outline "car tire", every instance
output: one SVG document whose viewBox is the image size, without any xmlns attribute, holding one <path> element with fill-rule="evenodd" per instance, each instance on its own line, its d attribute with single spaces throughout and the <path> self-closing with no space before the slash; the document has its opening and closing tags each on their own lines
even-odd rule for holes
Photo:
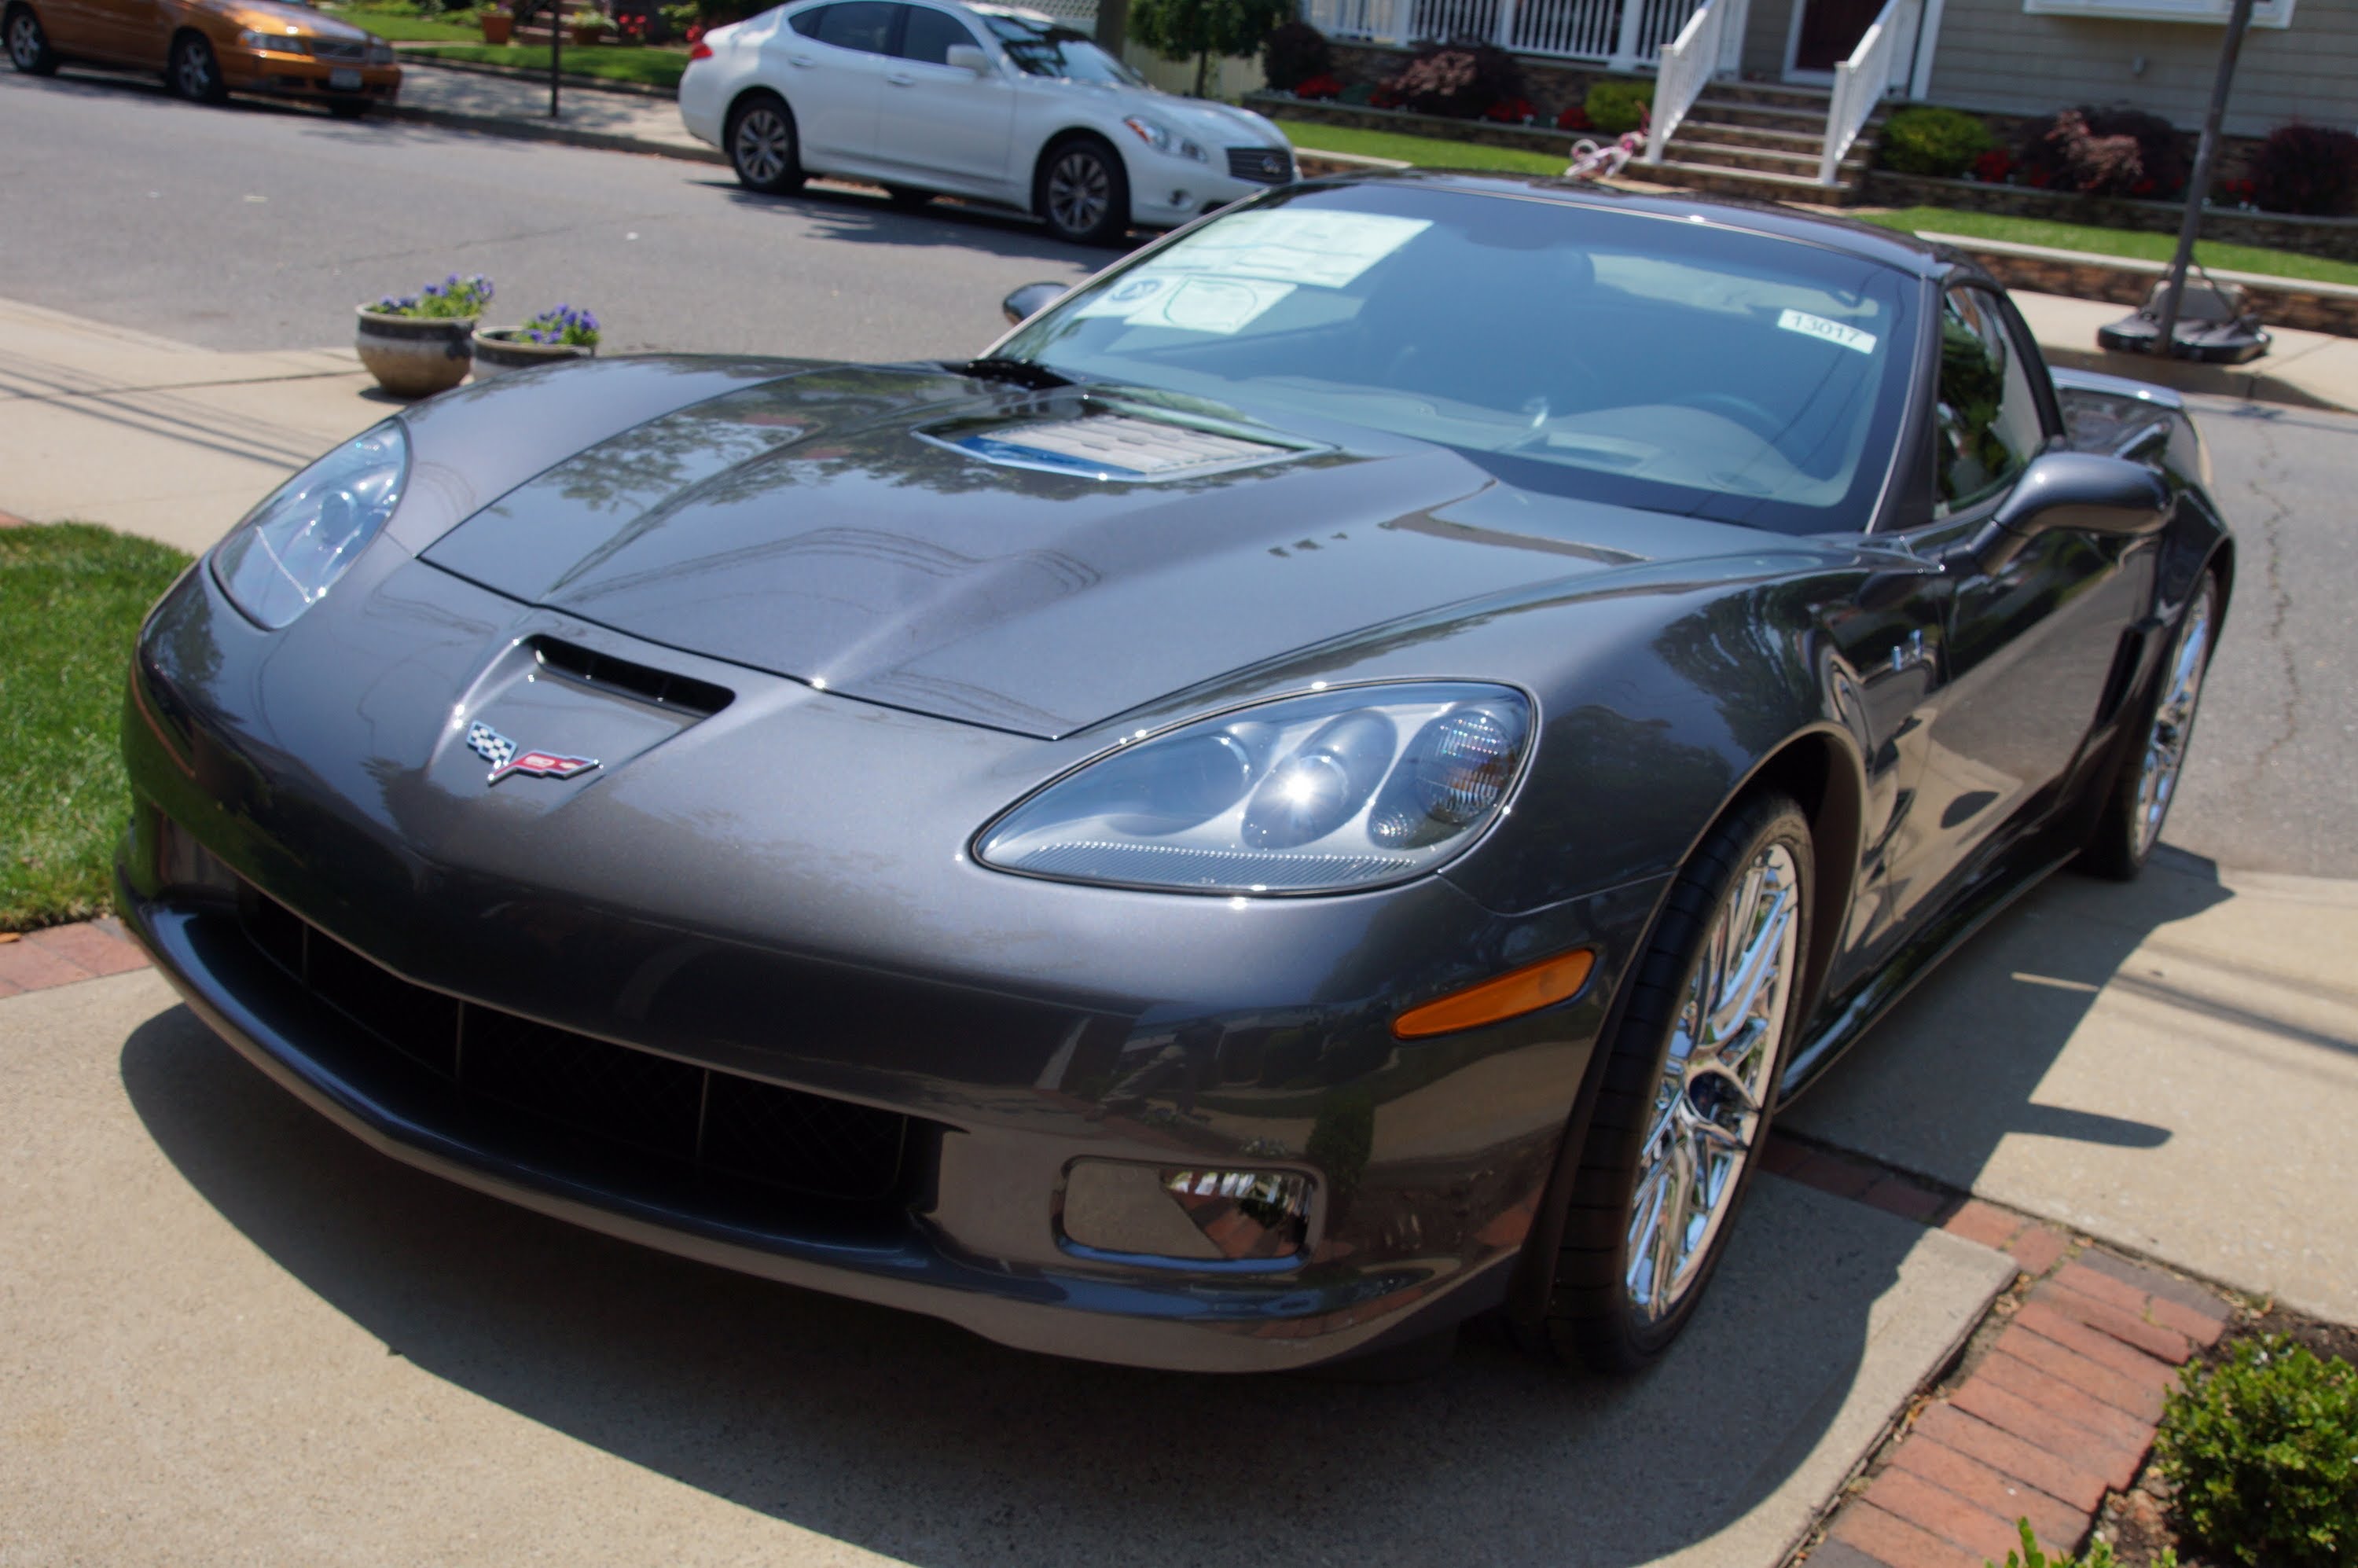
<svg viewBox="0 0 2358 1568">
<path fill-rule="evenodd" d="M 1774 1115 L 1778 1076 L 1802 1019 L 1813 868 L 1811 827 L 1798 806 L 1782 794 L 1762 793 L 1742 802 L 1710 830 L 1676 878 L 1651 937 L 1627 982 L 1633 988 L 1609 1041 L 1585 1140 L 1562 1157 L 1575 1161 L 1540 1339 L 1561 1358 L 1607 1373 L 1634 1373 L 1656 1361 L 1687 1324 L 1715 1267 L 1757 1166 Z M 1769 964 L 1747 981 L 1746 958 L 1757 953 Z"/>
<path fill-rule="evenodd" d="M 167 75 L 169 86 L 176 94 L 194 103 L 219 104 L 228 96 L 216 56 L 209 41 L 195 33 L 183 33 L 172 42 Z"/>
<path fill-rule="evenodd" d="M 2157 846 L 2180 779 L 2225 601 L 2223 583 L 2217 572 L 2207 570 L 2171 629 L 2169 648 L 2124 732 L 2125 747 L 2098 820 L 2078 860 L 2082 870 L 2115 881 L 2135 880 Z"/>
<path fill-rule="evenodd" d="M 933 200 L 936 193 L 930 190 L 903 186 L 886 186 L 885 189 L 889 202 L 897 209 L 914 211 L 925 207 Z"/>
<path fill-rule="evenodd" d="M 801 188 L 806 178 L 798 159 L 798 137 L 792 112 L 783 100 L 769 92 L 751 94 L 733 107 L 727 124 L 725 141 L 732 168 L 741 186 L 759 194 L 785 195 Z"/>
<path fill-rule="evenodd" d="M 1130 228 L 1130 204 L 1126 170 L 1117 152 L 1098 137 L 1076 135 L 1052 145 L 1042 157 L 1035 183 L 1035 210 L 1058 237 L 1079 245 L 1104 246 L 1121 243 Z"/>
<path fill-rule="evenodd" d="M 21 73 L 38 76 L 53 75 L 59 63 L 39 20 L 29 5 L 19 5 L 9 7 L 0 26 L 5 32 L 5 45 L 12 67 Z"/>
</svg>

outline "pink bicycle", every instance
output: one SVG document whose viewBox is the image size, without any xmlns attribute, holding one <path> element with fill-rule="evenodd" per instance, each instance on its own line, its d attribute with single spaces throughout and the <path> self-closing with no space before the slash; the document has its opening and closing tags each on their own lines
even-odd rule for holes
<svg viewBox="0 0 2358 1568">
<path fill-rule="evenodd" d="M 1628 163 L 1644 150 L 1650 118 L 1645 105 L 1639 104 L 1639 125 L 1607 145 L 1585 138 L 1574 144 L 1572 161 L 1566 170 L 1567 177 L 1587 179 L 1607 179 L 1619 176 Z"/>
</svg>

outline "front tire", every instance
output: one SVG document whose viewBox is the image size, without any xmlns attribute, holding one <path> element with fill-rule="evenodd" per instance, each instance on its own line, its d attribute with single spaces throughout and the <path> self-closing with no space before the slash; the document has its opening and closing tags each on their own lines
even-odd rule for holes
<svg viewBox="0 0 2358 1568">
<path fill-rule="evenodd" d="M 361 119 L 367 115 L 372 106 L 364 101 L 330 100 L 326 106 L 332 116 L 341 120 L 352 121 Z"/>
<path fill-rule="evenodd" d="M 884 188 L 890 204 L 898 210 L 913 211 L 924 208 L 933 200 L 936 193 L 930 190 L 912 187 L 893 185 Z"/>
<path fill-rule="evenodd" d="M 228 95 L 211 44 L 198 34 L 183 34 L 172 43 L 168 76 L 173 92 L 189 102 L 207 104 L 220 104 Z"/>
<path fill-rule="evenodd" d="M 749 97 L 733 110 L 727 125 L 726 142 L 733 169 L 742 187 L 761 194 L 782 195 L 799 189 L 806 178 L 798 158 L 798 140 L 792 114 L 784 101 L 767 92 Z"/>
<path fill-rule="evenodd" d="M 2179 784 L 2224 603 L 2223 585 L 2217 572 L 2206 571 L 2173 631 L 2169 658 L 2157 670 L 2151 690 L 2139 708 L 2136 747 L 2123 760 L 2097 824 L 2081 855 L 2081 866 L 2096 876 L 2125 881 L 2136 878 L 2157 847 Z"/>
<path fill-rule="evenodd" d="M 53 74 L 58 68 L 58 59 L 37 16 L 28 5 L 19 5 L 7 9 L 5 24 L 6 48 L 12 66 L 19 72 L 38 76 Z"/>
<path fill-rule="evenodd" d="M 1119 245 L 1130 227 L 1130 201 L 1126 171 L 1118 154 L 1105 143 L 1093 136 L 1073 136 L 1053 146 L 1042 159 L 1035 204 L 1052 232 L 1073 243 L 1094 246 Z"/>
<path fill-rule="evenodd" d="M 1555 1353 L 1602 1372 L 1632 1373 L 1660 1358 L 1689 1320 L 1720 1257 L 1771 1126 L 1779 1075 L 1805 1004 L 1800 979 L 1808 946 L 1813 860 L 1810 825 L 1797 805 L 1784 795 L 1761 794 L 1742 804 L 1714 827 L 1678 876 L 1650 943 L 1632 972 L 1630 1002 L 1612 1038 L 1585 1145 L 1564 1156 L 1577 1160 L 1543 1327 Z"/>
</svg>

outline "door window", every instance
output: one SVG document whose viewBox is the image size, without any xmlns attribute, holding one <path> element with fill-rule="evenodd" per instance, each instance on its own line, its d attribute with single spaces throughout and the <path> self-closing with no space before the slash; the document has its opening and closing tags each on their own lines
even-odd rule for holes
<svg viewBox="0 0 2358 1568">
<path fill-rule="evenodd" d="M 979 47 L 970 32 L 954 17 L 925 6 L 904 6 L 907 15 L 898 55 L 914 61 L 946 65 L 948 49 L 958 46 Z"/>
<path fill-rule="evenodd" d="M 2038 401 L 2027 370 L 2015 350 L 1995 300 L 1978 289 L 1956 288 L 1946 292 L 1941 327 L 1941 373 L 1936 415 L 1936 516 L 1944 516 L 1991 497 L 2008 487 L 2045 442 Z"/>
<path fill-rule="evenodd" d="M 902 8 L 887 0 L 848 0 L 820 8 L 816 14 L 801 13 L 793 19 L 795 28 L 825 44 L 851 50 L 879 54 L 888 53 L 897 12 Z"/>
</svg>

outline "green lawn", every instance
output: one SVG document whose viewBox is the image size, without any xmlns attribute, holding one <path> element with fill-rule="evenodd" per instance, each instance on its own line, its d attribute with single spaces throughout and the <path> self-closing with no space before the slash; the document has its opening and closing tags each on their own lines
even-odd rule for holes
<svg viewBox="0 0 2358 1568">
<path fill-rule="evenodd" d="M 1394 159 L 1422 167 L 1494 170 L 1562 176 L 1569 160 L 1568 154 L 1549 154 L 1415 135 L 1332 125 L 1321 123 L 1280 120 L 1276 123 L 1296 147 Z"/>
<path fill-rule="evenodd" d="M 407 6 L 323 6 L 325 12 L 393 41 L 454 41 L 481 40 L 481 27 L 466 13 L 463 20 L 449 20 L 438 16 L 427 16 Z"/>
<path fill-rule="evenodd" d="M 119 739 L 125 676 L 135 633 L 146 610 L 187 564 L 189 557 L 170 547 L 87 524 L 0 528 L 0 930 L 16 931 L 91 916 L 109 906 L 109 861 L 128 814 Z"/>
<path fill-rule="evenodd" d="M 653 47 L 622 45 L 567 46 L 562 54 L 563 73 L 676 89 L 688 59 L 685 50 Z M 551 62 L 549 48 L 540 45 L 486 46 L 480 44 L 438 46 L 428 49 L 405 51 L 406 55 L 426 55 L 435 58 L 512 67 L 546 74 Z"/>
<path fill-rule="evenodd" d="M 1911 232 L 1923 231 L 2161 262 L 2169 262 L 2175 250 L 2175 234 L 2129 231 L 1932 207 L 1858 213 L 1866 222 Z M 2203 241 L 2197 243 L 2197 258 L 2208 266 L 2298 279 L 2358 286 L 2358 265 L 2285 251 Z"/>
</svg>

